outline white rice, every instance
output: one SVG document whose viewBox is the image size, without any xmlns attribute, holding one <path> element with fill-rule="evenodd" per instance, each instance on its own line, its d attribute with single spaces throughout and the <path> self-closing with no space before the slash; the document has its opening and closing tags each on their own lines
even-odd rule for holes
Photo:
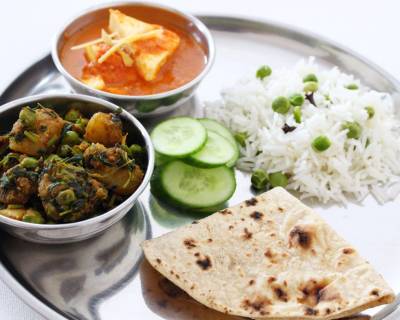
<svg viewBox="0 0 400 320">
<path fill-rule="evenodd" d="M 251 171 L 259 167 L 269 173 L 282 171 L 290 177 L 287 189 L 299 191 L 302 198 L 316 198 L 325 203 L 330 201 L 345 202 L 347 197 L 353 197 L 360 202 L 370 191 L 380 203 L 396 198 L 400 190 L 400 123 L 395 115 L 393 101 L 390 95 L 372 90 L 362 85 L 360 81 L 336 68 L 325 70 L 320 68 L 311 57 L 308 61 L 301 61 L 293 67 L 273 71 L 271 76 L 261 81 L 254 76 L 242 80 L 232 87 L 223 90 L 221 100 L 206 103 L 206 116 L 222 122 L 234 132 L 247 132 L 246 146 L 241 148 L 241 156 L 236 165 L 240 170 Z M 303 76 L 313 72 L 318 77 L 319 89 L 314 95 L 317 108 L 307 100 L 302 107 L 302 121 L 299 125 L 294 121 L 292 109 L 285 115 L 274 112 L 271 106 L 274 99 L 279 96 L 289 96 L 303 91 Z M 342 130 L 342 124 L 346 121 L 356 121 L 362 126 L 362 133 L 359 139 L 347 139 L 347 130 Z M 312 149 L 311 143 L 318 135 L 325 135 L 332 141 L 329 150 L 318 153 Z M 375 116 L 369 120 L 365 106 L 374 106 Z M 297 128 L 286 135 L 282 129 L 284 123 Z M 358 84 L 359 90 L 350 90 L 344 87 L 351 83 Z M 330 101 L 326 98 L 328 94 Z"/>
</svg>

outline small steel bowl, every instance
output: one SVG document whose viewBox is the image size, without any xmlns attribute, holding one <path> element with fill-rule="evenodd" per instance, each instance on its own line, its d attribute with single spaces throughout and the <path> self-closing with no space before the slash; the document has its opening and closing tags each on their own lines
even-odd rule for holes
<svg viewBox="0 0 400 320">
<path fill-rule="evenodd" d="M 121 204 L 109 211 L 94 217 L 82 221 L 70 223 L 49 225 L 29 223 L 16 220 L 0 215 L 0 227 L 7 232 L 24 240 L 40 243 L 53 244 L 75 242 L 90 238 L 105 230 L 118 221 L 133 207 L 139 196 L 145 189 L 149 182 L 154 168 L 154 150 L 149 136 L 146 130 L 136 118 L 126 111 L 122 111 L 120 115 L 123 125 L 124 131 L 128 133 L 128 142 L 130 136 L 133 141 L 142 145 L 146 148 L 147 154 L 147 159 L 144 178 L 138 189 Z M 100 111 L 107 112 L 114 112 L 118 110 L 118 106 L 98 98 L 76 94 L 46 94 L 42 95 L 32 96 L 10 102 L 0 107 L 0 112 L 1 124 L 0 135 L 10 131 L 13 123 L 18 119 L 19 112 L 22 107 L 29 105 L 33 106 L 38 102 L 57 111 L 65 111 L 66 108 L 72 106 L 88 116 Z"/>
<path fill-rule="evenodd" d="M 194 93 L 199 84 L 209 71 L 214 61 L 215 55 L 215 48 L 213 39 L 209 30 L 202 22 L 193 16 L 162 5 L 139 2 L 118 2 L 94 7 L 82 13 L 75 17 L 66 24 L 56 36 L 52 48 L 52 58 L 57 69 L 61 73 L 76 92 L 100 97 L 116 104 L 124 108 L 133 114 L 140 117 L 153 116 L 162 114 L 171 111 L 186 102 Z M 178 88 L 165 92 L 151 95 L 135 96 L 115 94 L 95 89 L 92 88 L 75 78 L 66 70 L 61 62 L 59 55 L 60 51 L 63 46 L 65 39 L 78 31 L 85 26 L 101 19 L 106 19 L 110 8 L 116 9 L 120 10 L 137 18 L 147 20 L 151 16 L 151 22 L 162 25 L 172 26 L 185 31 L 193 35 L 195 39 L 203 48 L 206 54 L 207 61 L 203 70 L 194 79 Z"/>
</svg>

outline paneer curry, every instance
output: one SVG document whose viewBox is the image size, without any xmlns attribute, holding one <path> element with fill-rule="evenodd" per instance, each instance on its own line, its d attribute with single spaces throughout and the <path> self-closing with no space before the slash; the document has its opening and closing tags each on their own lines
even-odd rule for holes
<svg viewBox="0 0 400 320">
<path fill-rule="evenodd" d="M 67 223 L 86 219 L 110 210 L 122 202 L 138 188 L 143 179 L 146 154 L 143 148 L 138 144 L 127 145 L 128 135 L 123 130 L 123 124 L 118 114 L 97 112 L 88 119 L 79 110 L 71 108 L 62 118 L 56 111 L 39 105 L 32 107 L 28 106 L 21 109 L 19 117 L 8 134 L 0 135 L 0 215 L 27 222 L 38 223 Z"/>
<path fill-rule="evenodd" d="M 124 14 L 118 10 L 109 9 L 109 20 L 93 22 L 67 37 L 65 43 L 60 52 L 61 61 L 63 65 L 70 74 L 92 88 L 116 94 L 141 96 L 165 92 L 179 87 L 192 80 L 201 73 L 206 63 L 206 55 L 203 49 L 193 36 L 182 30 L 145 22 Z"/>
</svg>

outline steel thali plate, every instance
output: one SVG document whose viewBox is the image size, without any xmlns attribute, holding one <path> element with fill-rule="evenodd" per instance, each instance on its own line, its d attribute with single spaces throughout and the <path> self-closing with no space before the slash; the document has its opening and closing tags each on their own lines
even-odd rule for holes
<svg viewBox="0 0 400 320">
<path fill-rule="evenodd" d="M 151 196 L 148 188 L 140 201 L 125 218 L 99 237 L 75 244 L 51 246 L 27 243 L 0 232 L 0 278 L 28 304 L 48 319 L 147 319 L 151 320 L 162 319 L 227 319 L 237 319 L 241 318 L 223 315 L 208 309 L 168 285 L 142 258 L 140 242 L 147 238 L 160 235 L 201 217 L 183 213 L 166 207 Z M 210 73 L 200 86 L 195 97 L 180 108 L 161 118 L 143 121 L 149 128 L 165 117 L 181 114 L 202 116 L 202 101 L 217 99 L 220 89 L 230 84 L 243 75 L 253 73 L 259 65 L 268 64 L 275 68 L 294 64 L 298 59 L 315 56 L 318 63 L 328 68 L 336 65 L 346 72 L 353 73 L 373 89 L 390 92 L 398 104 L 400 85 L 395 79 L 375 65 L 356 54 L 318 36 L 278 24 L 231 17 L 215 16 L 200 16 L 213 33 L 217 50 L 215 65 Z M 346 207 L 334 205 L 325 206 L 311 204 L 339 233 L 359 249 L 360 253 L 370 261 L 396 291 L 400 294 L 400 199 L 380 206 L 370 196 L 361 204 L 349 203 Z M 53 92 L 70 92 L 70 87 L 57 71 L 48 55 L 33 65 L 23 73 L 5 90 L 0 98 L 0 104 L 27 95 Z M 229 204 L 235 204 L 252 196 L 248 174 L 237 172 L 238 187 Z M 381 308 L 375 308 L 365 313 L 367 319 L 400 319 L 400 313 L 396 311 L 399 298 L 395 304 Z"/>
</svg>

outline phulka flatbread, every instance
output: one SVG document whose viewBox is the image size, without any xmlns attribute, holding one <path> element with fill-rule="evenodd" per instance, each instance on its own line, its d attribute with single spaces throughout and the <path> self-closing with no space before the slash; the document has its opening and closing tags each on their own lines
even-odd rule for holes
<svg viewBox="0 0 400 320">
<path fill-rule="evenodd" d="M 143 248 L 147 259 L 153 267 L 198 301 L 209 307 L 229 314 L 258 319 L 335 319 L 357 313 L 365 309 L 394 301 L 394 293 L 379 274 L 343 239 L 320 217 L 309 208 L 281 188 L 276 188 L 231 208 L 222 210 L 196 223 L 183 227 L 163 236 L 143 243 Z"/>
</svg>

